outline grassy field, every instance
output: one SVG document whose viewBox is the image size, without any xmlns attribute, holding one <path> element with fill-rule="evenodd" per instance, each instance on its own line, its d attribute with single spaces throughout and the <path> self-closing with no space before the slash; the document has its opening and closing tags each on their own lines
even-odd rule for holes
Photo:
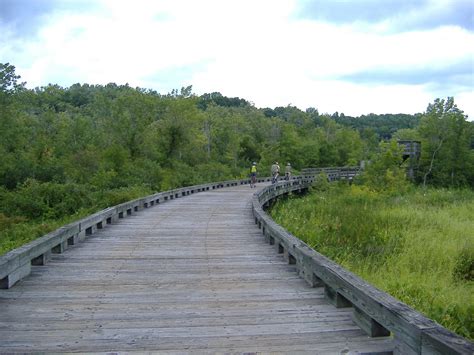
<svg viewBox="0 0 474 355">
<path fill-rule="evenodd" d="M 334 185 L 313 191 L 302 198 L 291 197 L 277 202 L 270 213 L 276 221 L 315 249 L 334 260 L 379 288 L 387 292 L 451 330 L 472 340 L 474 336 L 474 191 L 466 190 L 429 189 L 425 190 L 413 188 L 408 192 L 398 195 L 375 192 L 361 186 Z"/>
</svg>

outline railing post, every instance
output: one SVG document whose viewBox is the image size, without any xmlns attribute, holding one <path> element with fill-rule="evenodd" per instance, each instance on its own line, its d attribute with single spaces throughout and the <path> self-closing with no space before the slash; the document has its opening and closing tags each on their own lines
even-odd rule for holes
<svg viewBox="0 0 474 355">
<path fill-rule="evenodd" d="M 31 261 L 29 261 L 24 264 L 18 267 L 12 272 L 4 277 L 4 278 L 0 280 L 0 289 L 8 289 L 12 287 L 19 281 L 23 278 L 27 276 L 31 273 Z"/>
<path fill-rule="evenodd" d="M 355 323 L 371 337 L 381 337 L 390 335 L 390 331 L 383 326 L 357 307 L 354 307 L 352 318 Z"/>
<path fill-rule="evenodd" d="M 330 286 L 326 284 L 324 288 L 325 297 L 337 308 L 345 308 L 352 307 L 352 303 L 348 300 L 341 294 L 335 290 Z"/>
</svg>

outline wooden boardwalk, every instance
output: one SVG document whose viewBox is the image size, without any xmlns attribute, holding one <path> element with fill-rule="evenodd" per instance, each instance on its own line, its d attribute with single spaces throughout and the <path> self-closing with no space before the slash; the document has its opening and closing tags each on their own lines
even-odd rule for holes
<svg viewBox="0 0 474 355">
<path fill-rule="evenodd" d="M 254 225 L 250 203 L 254 190 L 244 186 L 208 191 L 173 200 L 145 210 L 97 232 L 78 245 L 54 256 L 46 266 L 34 266 L 31 274 L 12 288 L 0 291 L 0 353 L 15 352 L 141 352 L 192 353 L 272 352 L 326 354 L 381 352 L 393 350 L 391 338 L 368 338 L 351 320 L 352 309 L 336 309 L 324 299 L 322 288 L 311 288 L 297 274 L 293 265 L 289 265 L 273 246 L 266 244 L 260 230 Z"/>
</svg>

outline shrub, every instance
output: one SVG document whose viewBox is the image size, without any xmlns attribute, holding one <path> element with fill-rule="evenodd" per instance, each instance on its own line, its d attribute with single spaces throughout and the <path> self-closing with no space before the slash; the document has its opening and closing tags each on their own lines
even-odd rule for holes
<svg viewBox="0 0 474 355">
<path fill-rule="evenodd" d="M 8 216 L 22 216 L 28 219 L 51 218 L 61 218 L 67 215 L 73 214 L 81 208 L 91 203 L 90 194 L 88 186 L 69 183 L 67 184 L 62 184 L 51 182 L 40 182 L 34 179 L 28 179 L 14 191 L 8 191 L 4 190 L 0 191 L 2 203 L 1 206 L 1 212 Z"/>
<path fill-rule="evenodd" d="M 327 174 L 324 171 L 320 173 L 315 180 L 312 185 L 312 189 L 316 190 L 321 192 L 329 190 L 330 186 L 330 182 L 329 182 Z"/>
<path fill-rule="evenodd" d="M 2 213 L 0 213 L 0 231 L 2 231 L 10 228 L 16 224 L 21 223 L 26 221 L 26 218 L 22 217 L 15 216 L 13 217 L 9 217 L 5 215 Z"/>
<path fill-rule="evenodd" d="M 115 189 L 105 191 L 97 192 L 95 195 L 95 200 L 100 202 L 98 208 L 103 208 L 116 205 L 142 197 L 152 194 L 153 192 L 149 187 L 137 185 L 138 186 L 123 187 Z"/>
<path fill-rule="evenodd" d="M 390 142 L 380 142 L 379 152 L 367 167 L 359 180 L 366 184 L 368 186 L 378 191 L 397 192 L 405 192 L 408 187 L 408 183 L 406 179 L 406 171 L 401 167 L 402 163 L 402 156 L 401 149 L 394 140 Z"/>
</svg>

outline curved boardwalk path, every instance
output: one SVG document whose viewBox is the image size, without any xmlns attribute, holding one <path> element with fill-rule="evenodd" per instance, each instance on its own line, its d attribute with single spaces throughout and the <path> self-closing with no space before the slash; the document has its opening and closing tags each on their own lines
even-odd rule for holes
<svg viewBox="0 0 474 355">
<path fill-rule="evenodd" d="M 162 351 L 168 353 L 260 352 L 313 353 L 330 354 L 383 351 L 393 350 L 392 340 L 388 338 L 368 338 L 351 320 L 351 309 L 337 309 L 324 300 L 322 288 L 310 288 L 297 274 L 293 266 L 287 264 L 274 247 L 265 243 L 260 231 L 253 222 L 250 203 L 254 190 L 246 185 L 204 192 L 170 201 L 145 210 L 97 232 L 78 245 L 54 256 L 46 266 L 34 266 L 32 274 L 10 289 L 0 291 L 0 352 L 53 352 Z"/>
</svg>

